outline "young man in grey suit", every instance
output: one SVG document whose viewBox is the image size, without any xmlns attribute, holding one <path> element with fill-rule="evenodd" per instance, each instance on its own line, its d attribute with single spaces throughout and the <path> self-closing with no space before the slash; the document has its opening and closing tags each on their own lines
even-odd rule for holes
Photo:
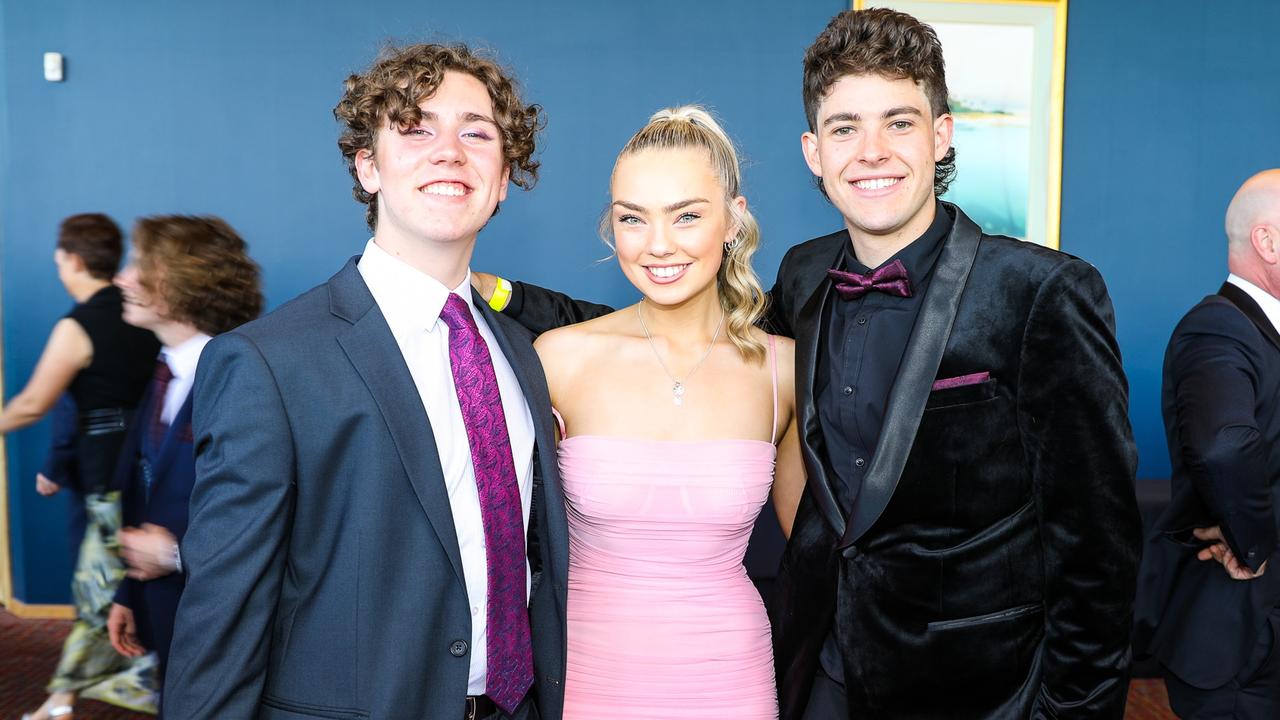
<svg viewBox="0 0 1280 720">
<path fill-rule="evenodd" d="M 567 539 L 547 390 L 527 330 L 492 312 L 470 292 L 469 263 L 478 233 L 505 197 L 510 183 L 531 187 L 539 165 L 531 159 L 542 116 L 537 105 L 525 105 L 501 67 L 461 46 L 419 45 L 385 53 L 367 72 L 346 79 L 346 94 L 333 112 L 346 126 L 339 143 L 375 235 L 335 277 L 261 319 L 214 339 L 203 353 L 195 387 L 194 416 L 197 479 L 182 554 L 189 578 L 180 606 L 165 690 L 166 712 L 178 718 L 371 718 L 559 718 L 563 699 Z"/>
</svg>

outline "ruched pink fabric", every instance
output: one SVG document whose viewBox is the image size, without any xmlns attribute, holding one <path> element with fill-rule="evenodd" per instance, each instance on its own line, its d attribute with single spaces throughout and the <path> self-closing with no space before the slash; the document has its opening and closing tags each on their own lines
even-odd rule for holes
<svg viewBox="0 0 1280 720">
<path fill-rule="evenodd" d="M 570 556 L 568 606 L 568 658 L 564 717 L 568 720 L 723 718 L 727 720 L 774 720 L 778 716 L 769 626 L 764 606 L 742 563 L 755 519 L 770 493 L 775 459 L 774 445 L 760 440 L 658 441 L 584 435 L 564 439 L 559 450 L 559 465 L 569 509 Z"/>
</svg>

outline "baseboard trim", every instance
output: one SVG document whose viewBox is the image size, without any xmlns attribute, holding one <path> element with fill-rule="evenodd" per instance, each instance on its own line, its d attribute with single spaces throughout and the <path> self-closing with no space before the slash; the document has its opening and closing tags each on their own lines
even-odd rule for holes
<svg viewBox="0 0 1280 720">
<path fill-rule="evenodd" d="M 72 605 L 38 604 L 27 604 L 12 598 L 7 601 L 7 610 L 16 617 L 27 619 L 44 619 L 71 620 L 76 617 L 76 608 Z"/>
</svg>

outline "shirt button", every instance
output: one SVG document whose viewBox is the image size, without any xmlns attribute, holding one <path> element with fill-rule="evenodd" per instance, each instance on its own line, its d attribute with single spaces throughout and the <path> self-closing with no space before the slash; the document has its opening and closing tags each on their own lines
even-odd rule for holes
<svg viewBox="0 0 1280 720">
<path fill-rule="evenodd" d="M 865 317 L 859 317 L 856 321 L 858 325 L 866 325 L 867 323 L 867 318 Z"/>
<path fill-rule="evenodd" d="M 845 386 L 842 391 L 845 396 L 852 395 L 854 391 L 853 387 L 849 386 Z"/>
<path fill-rule="evenodd" d="M 472 606 L 471 608 L 471 612 L 473 616 L 478 616 L 479 611 L 479 607 L 477 606 Z"/>
<path fill-rule="evenodd" d="M 463 657 L 468 652 L 468 644 L 462 640 L 456 640 L 450 645 L 449 650 L 450 654 L 455 657 Z"/>
<path fill-rule="evenodd" d="M 865 466 L 866 462 L 863 457 L 856 458 L 854 463 L 856 467 L 861 468 Z"/>
</svg>

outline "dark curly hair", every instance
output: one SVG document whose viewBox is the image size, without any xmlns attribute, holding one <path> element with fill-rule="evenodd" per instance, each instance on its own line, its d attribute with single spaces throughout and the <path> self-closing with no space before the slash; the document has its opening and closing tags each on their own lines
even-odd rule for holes
<svg viewBox="0 0 1280 720">
<path fill-rule="evenodd" d="M 110 217 L 99 213 L 84 213 L 67 217 L 60 225 L 56 248 L 80 257 L 88 273 L 96 279 L 110 280 L 118 269 L 123 253 L 123 240 L 120 228 Z"/>
<path fill-rule="evenodd" d="M 228 223 L 219 218 L 171 215 L 142 218 L 135 225 L 132 238 L 139 283 L 146 291 L 163 301 L 168 319 L 190 323 L 206 334 L 215 335 L 228 331 L 257 317 L 263 306 L 259 266 L 247 255 L 247 245 Z"/>
<path fill-rule="evenodd" d="M 513 80 L 494 60 L 478 55 L 465 45 L 418 44 L 413 46 L 386 49 L 366 72 L 349 76 L 345 82 L 344 96 L 333 111 L 335 117 L 346 126 L 337 142 L 354 182 L 353 197 L 367 206 L 366 220 L 370 229 L 376 229 L 377 207 L 374 194 L 365 191 L 358 178 L 355 159 L 360 150 L 374 151 L 378 132 L 389 121 L 397 127 L 411 127 L 422 120 L 421 104 L 436 92 L 446 72 L 455 71 L 471 75 L 485 85 L 492 102 L 511 181 L 521 188 L 530 189 L 536 182 L 540 163 L 533 159 L 536 135 L 545 124 L 541 106 L 523 102 Z"/>
<path fill-rule="evenodd" d="M 890 79 L 909 79 L 922 85 L 935 118 L 950 112 L 942 47 L 934 30 L 911 15 L 883 8 L 845 11 L 834 17 L 805 53 L 803 64 L 803 100 L 810 131 L 816 132 L 818 107 L 834 85 L 845 76 L 877 74 Z M 936 163 L 934 185 L 936 195 L 944 195 L 955 174 L 955 149 L 950 147 L 943 159 Z"/>
</svg>

